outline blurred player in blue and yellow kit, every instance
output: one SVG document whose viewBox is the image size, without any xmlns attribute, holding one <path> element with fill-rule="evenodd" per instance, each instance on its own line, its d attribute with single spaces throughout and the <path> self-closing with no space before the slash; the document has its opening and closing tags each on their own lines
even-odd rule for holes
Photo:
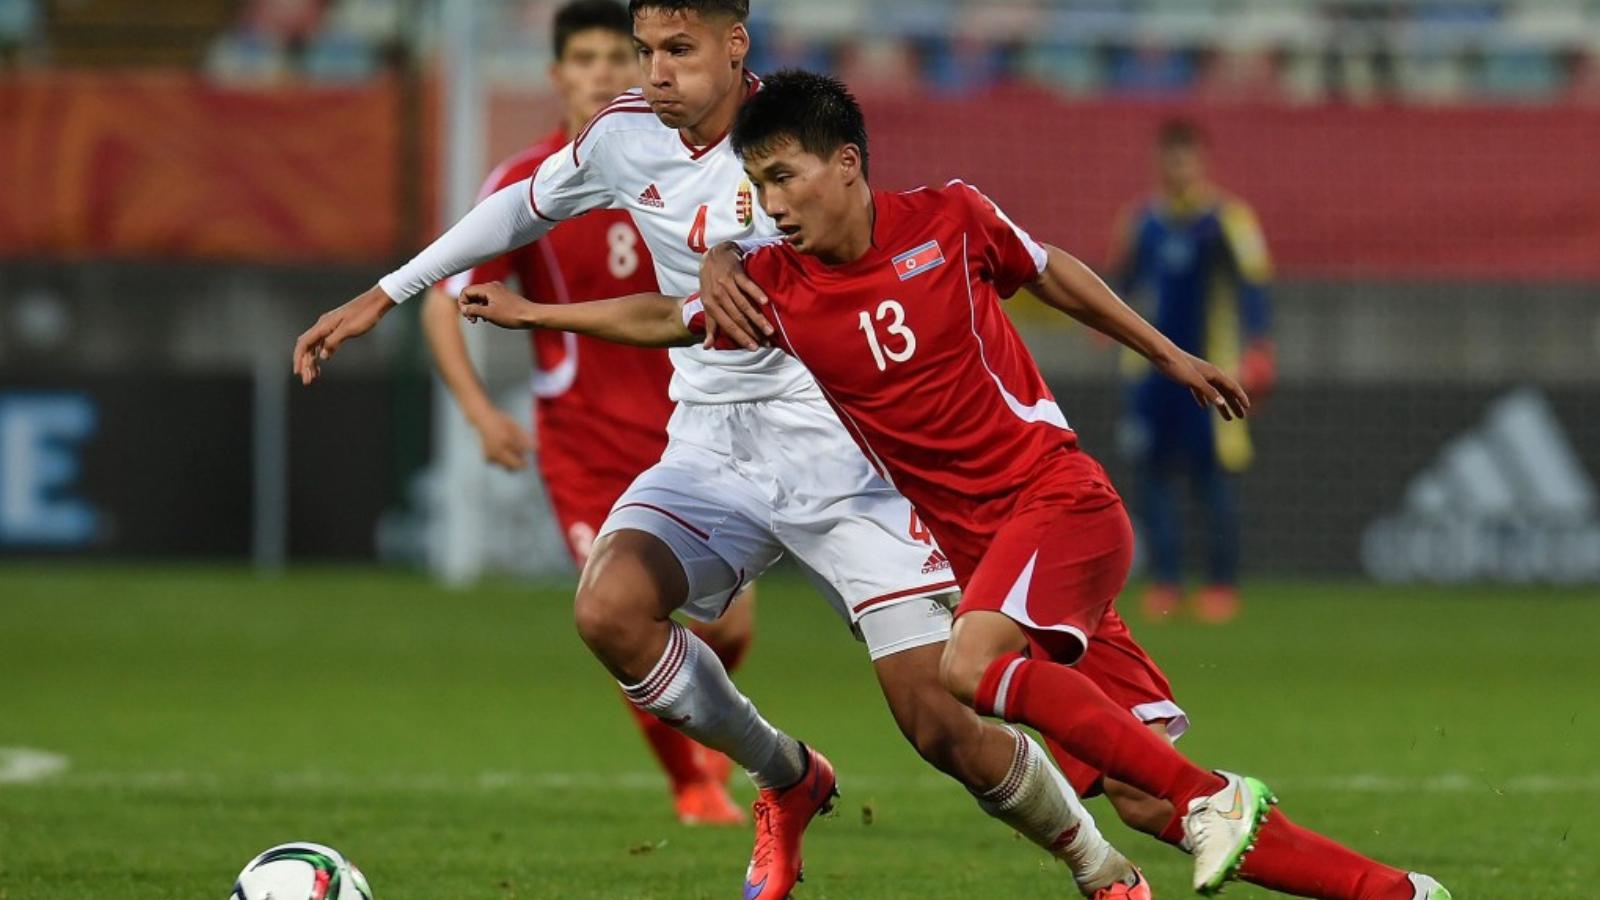
<svg viewBox="0 0 1600 900">
<path fill-rule="evenodd" d="M 1267 284 L 1270 264 L 1264 239 L 1252 210 L 1207 181 L 1202 137 L 1194 125 L 1181 120 L 1165 123 L 1158 137 L 1159 194 L 1123 217 L 1114 252 L 1116 286 L 1124 296 L 1148 298 L 1147 317 L 1178 346 L 1235 374 L 1253 398 L 1260 399 L 1270 390 L 1275 374 Z M 1182 600 L 1181 517 L 1174 484 L 1183 475 L 1206 512 L 1209 533 L 1207 584 L 1196 599 L 1194 613 L 1203 620 L 1222 623 L 1237 615 L 1240 532 L 1236 479 L 1252 463 L 1253 447 L 1244 421 L 1225 422 L 1194 402 L 1188 391 L 1137 362 L 1126 367 L 1131 380 L 1123 433 L 1125 446 L 1136 468 L 1141 525 L 1153 583 L 1145 598 L 1145 613 L 1158 620 L 1178 612 Z"/>
</svg>

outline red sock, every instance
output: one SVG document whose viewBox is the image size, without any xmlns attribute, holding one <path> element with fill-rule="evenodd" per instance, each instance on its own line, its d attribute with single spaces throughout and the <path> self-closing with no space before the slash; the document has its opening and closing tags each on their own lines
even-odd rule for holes
<svg viewBox="0 0 1600 900">
<path fill-rule="evenodd" d="M 1411 900 L 1415 891 L 1405 872 L 1378 863 L 1292 822 L 1274 809 L 1262 829 L 1255 848 L 1246 856 L 1241 874 L 1243 880 L 1275 891 L 1326 900 Z"/>
<path fill-rule="evenodd" d="M 640 709 L 624 698 L 627 705 L 657 760 L 668 776 L 674 793 L 686 785 L 703 781 L 711 777 L 704 763 L 705 758 L 714 752 L 707 749 L 651 714 Z"/>
<path fill-rule="evenodd" d="M 1090 679 L 1068 666 L 1008 654 L 991 663 L 981 680 L 975 703 L 978 712 L 1034 727 L 1068 752 L 1109 776 L 1173 803 L 1179 810 L 1187 810 L 1190 800 L 1220 790 L 1225 783 L 1220 777 L 1197 767 L 1176 751 L 1171 744 L 1110 700 Z"/>
<path fill-rule="evenodd" d="M 689 629 L 710 647 L 722 663 L 726 671 L 731 675 L 739 668 L 749 649 L 751 642 L 751 635 L 747 632 L 731 638 L 714 634 L 711 630 L 696 622 L 690 622 Z"/>
<path fill-rule="evenodd" d="M 1245 857 L 1239 879 L 1277 892 L 1325 900 L 1412 900 L 1414 889 L 1405 872 L 1378 863 L 1292 822 L 1275 808 L 1261 829 L 1254 849 Z M 1183 838 L 1180 816 L 1176 816 L 1159 837 L 1177 847 Z"/>
</svg>

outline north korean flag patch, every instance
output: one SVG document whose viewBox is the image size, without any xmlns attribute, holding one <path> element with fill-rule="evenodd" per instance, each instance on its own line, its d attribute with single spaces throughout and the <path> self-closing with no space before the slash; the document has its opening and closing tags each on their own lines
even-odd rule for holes
<svg viewBox="0 0 1600 900">
<path fill-rule="evenodd" d="M 893 258 L 893 265 L 900 280 L 905 281 L 922 274 L 945 263 L 945 258 L 937 241 L 931 241 Z"/>
</svg>

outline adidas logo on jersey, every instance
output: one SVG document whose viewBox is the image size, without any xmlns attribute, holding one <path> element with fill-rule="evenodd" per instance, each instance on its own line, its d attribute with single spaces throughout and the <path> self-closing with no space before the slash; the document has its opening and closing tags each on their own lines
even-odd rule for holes
<svg viewBox="0 0 1600 900">
<path fill-rule="evenodd" d="M 656 184 L 651 183 L 639 197 L 639 201 L 642 205 L 658 209 L 664 209 L 665 205 L 664 200 Z"/>
<path fill-rule="evenodd" d="M 1362 565 L 1373 578 L 1390 583 L 1429 581 L 1457 583 L 1470 581 L 1600 583 L 1600 496 L 1545 396 L 1535 389 L 1515 391 L 1492 404 L 1481 425 L 1450 441 L 1433 464 L 1413 478 L 1405 492 L 1403 509 L 1370 524 L 1362 538 Z"/>
<path fill-rule="evenodd" d="M 922 574 L 926 575 L 936 572 L 950 570 L 951 564 L 948 559 L 941 550 L 935 549 L 927 560 L 922 569 Z"/>
</svg>

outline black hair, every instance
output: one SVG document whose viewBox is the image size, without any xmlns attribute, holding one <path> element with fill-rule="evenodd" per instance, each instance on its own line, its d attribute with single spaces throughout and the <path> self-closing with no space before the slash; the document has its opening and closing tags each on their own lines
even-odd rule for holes
<svg viewBox="0 0 1600 900">
<path fill-rule="evenodd" d="M 590 30 L 601 29 L 619 34 L 626 38 L 632 38 L 632 20 L 626 8 L 617 0 L 572 0 L 561 7 L 556 14 L 553 29 L 555 59 L 563 58 L 568 44 L 575 35 Z"/>
<path fill-rule="evenodd" d="M 863 176 L 868 173 L 869 163 L 868 137 L 864 114 L 858 102 L 843 82 L 831 76 L 791 69 L 782 71 L 763 80 L 761 88 L 745 101 L 734 124 L 731 139 L 733 149 L 743 158 L 769 151 L 784 139 L 793 139 L 807 152 L 826 159 L 846 144 L 855 144 L 861 152 Z"/>
<path fill-rule="evenodd" d="M 1157 145 L 1162 149 L 1194 149 L 1202 147 L 1205 143 L 1203 131 L 1194 121 L 1183 118 L 1172 118 L 1162 123 L 1157 134 Z"/>
<path fill-rule="evenodd" d="M 630 0 L 628 11 L 631 17 L 636 17 L 648 10 L 684 13 L 692 12 L 704 17 L 718 15 L 731 17 L 742 24 L 749 18 L 750 0 Z"/>
</svg>

